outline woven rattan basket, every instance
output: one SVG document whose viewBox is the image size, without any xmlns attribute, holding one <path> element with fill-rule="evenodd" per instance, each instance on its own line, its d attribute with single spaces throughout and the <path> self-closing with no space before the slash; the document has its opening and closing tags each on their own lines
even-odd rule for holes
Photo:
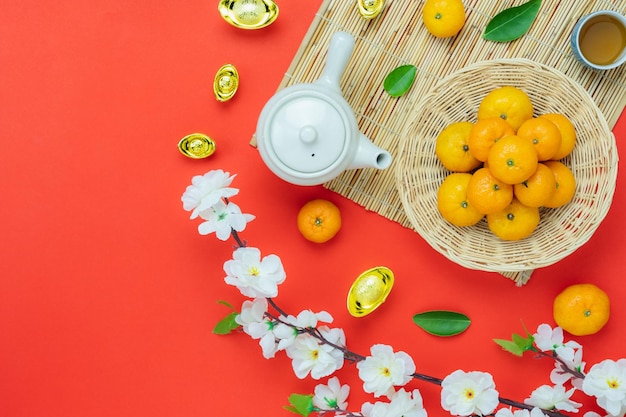
<svg viewBox="0 0 626 417">
<path fill-rule="evenodd" d="M 615 188 L 618 158 L 615 139 L 604 118 L 588 93 L 576 83 L 561 73 L 549 67 L 524 59 L 486 61 L 471 65 L 445 78 L 427 95 L 423 97 L 410 117 L 396 159 L 396 183 L 404 209 L 414 229 L 436 250 L 454 262 L 471 269 L 504 273 L 532 270 L 550 265 L 569 255 L 589 240 L 609 210 Z M 491 90 L 504 85 L 516 86 L 526 92 L 532 100 L 536 115 L 551 112 L 561 112 L 574 123 L 577 133 L 577 142 L 573 153 L 562 161 L 571 168 L 577 181 L 576 193 L 571 203 L 556 209 L 540 208 L 541 222 L 531 236 L 520 241 L 504 241 L 492 234 L 484 218 L 478 225 L 467 227 L 456 227 L 444 220 L 437 210 L 437 189 L 449 172 L 439 162 L 435 154 L 435 141 L 440 131 L 450 123 L 467 120 L 475 122 L 479 102 Z"/>
</svg>

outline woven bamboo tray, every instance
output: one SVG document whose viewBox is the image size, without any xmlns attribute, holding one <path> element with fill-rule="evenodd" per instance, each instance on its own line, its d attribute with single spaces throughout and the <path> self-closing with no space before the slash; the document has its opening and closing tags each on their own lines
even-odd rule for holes
<svg viewBox="0 0 626 417">
<path fill-rule="evenodd" d="M 614 137 L 602 115 L 587 91 L 557 70 L 525 59 L 485 61 L 470 65 L 448 76 L 433 88 L 419 103 L 403 133 L 404 140 L 399 145 L 395 169 L 396 183 L 405 212 L 414 229 L 436 250 L 453 261 L 467 268 L 487 271 L 519 273 L 550 265 L 564 258 L 589 240 L 608 211 L 614 194 L 617 174 L 617 151 Z M 577 143 L 572 153 L 562 161 L 574 172 L 577 185 L 575 196 L 569 204 L 556 209 L 540 208 L 541 222 L 531 236 L 520 241 L 504 241 L 496 237 L 489 229 L 485 220 L 472 227 L 456 227 L 444 220 L 437 210 L 437 191 L 444 179 L 450 172 L 443 167 L 435 154 L 436 137 L 450 123 L 464 121 L 475 122 L 480 101 L 492 90 L 505 85 L 515 86 L 527 93 L 533 104 L 536 115 L 558 112 L 567 116 L 577 128 Z"/>
<path fill-rule="evenodd" d="M 508 58 L 523 58 L 547 65 L 564 73 L 589 92 L 611 129 L 626 104 L 626 66 L 606 72 L 596 72 L 585 68 L 573 58 L 569 45 L 569 35 L 579 17 L 597 9 L 612 9 L 626 14 L 626 0 L 578 0 L 574 2 L 552 0 L 543 2 L 538 16 L 528 33 L 522 38 L 510 43 L 494 43 L 483 40 L 481 35 L 489 19 L 504 8 L 524 3 L 523 1 L 465 0 L 466 23 L 459 35 L 449 39 L 435 39 L 425 29 L 420 18 L 424 0 L 387 0 L 384 11 L 373 20 L 365 20 L 358 13 L 356 0 L 325 0 L 316 15 L 299 49 L 278 88 L 318 79 L 324 68 L 328 44 L 333 33 L 340 30 L 350 32 L 356 39 L 355 49 L 342 79 L 342 88 L 344 96 L 355 112 L 360 131 L 395 156 L 402 139 L 402 132 L 416 110 L 418 101 L 446 76 L 470 64 L 484 60 Z M 346 172 L 323 186 L 403 226 L 412 227 L 401 203 L 395 183 L 393 166 L 383 172 L 369 169 Z M 384 76 L 396 67 L 408 63 L 416 65 L 419 69 L 416 82 L 407 94 L 399 98 L 391 98 L 382 90 Z M 521 285 L 529 279 L 531 270 L 503 274 Z"/>
</svg>

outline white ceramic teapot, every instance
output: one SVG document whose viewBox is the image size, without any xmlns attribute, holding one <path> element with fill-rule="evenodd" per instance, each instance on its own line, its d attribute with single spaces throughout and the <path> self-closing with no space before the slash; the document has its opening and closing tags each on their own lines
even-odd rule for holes
<svg viewBox="0 0 626 417">
<path fill-rule="evenodd" d="M 288 182 L 299 185 L 318 185 L 333 179 L 346 169 L 369 168 L 385 169 L 390 166 L 392 159 L 390 153 L 376 146 L 363 134 L 359 132 L 353 110 L 342 96 L 340 80 L 352 53 L 356 41 L 350 34 L 343 32 L 335 32 L 331 39 L 325 68 L 320 78 L 312 83 L 305 83 L 289 86 L 276 93 L 265 105 L 259 117 L 256 130 L 257 145 L 264 162 L 276 175 Z"/>
</svg>

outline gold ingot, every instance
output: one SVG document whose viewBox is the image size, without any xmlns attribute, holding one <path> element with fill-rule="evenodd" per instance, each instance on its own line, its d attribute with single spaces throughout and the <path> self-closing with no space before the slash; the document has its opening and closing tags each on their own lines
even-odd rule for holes
<svg viewBox="0 0 626 417">
<path fill-rule="evenodd" d="M 178 148 L 183 155 L 195 159 L 200 159 L 208 157 L 214 153 L 216 148 L 214 140 L 206 135 L 199 133 L 193 133 L 182 138 L 178 144 Z"/>
<path fill-rule="evenodd" d="M 231 99 L 235 94 L 238 88 L 239 82 L 239 77 L 237 69 L 231 64 L 224 64 L 217 72 L 214 79 L 213 88 L 216 99 L 221 102 L 224 102 Z"/>
<path fill-rule="evenodd" d="M 221 0 L 218 6 L 220 14 L 225 21 L 233 26 L 243 29 L 259 29 L 267 26 L 274 22 L 278 16 L 279 12 L 278 5 L 272 0 Z"/>
<path fill-rule="evenodd" d="M 393 286 L 394 282 L 394 274 L 390 269 L 383 266 L 379 266 L 368 270 L 359 275 L 352 285 L 348 293 L 347 302 L 347 308 L 351 315 L 355 317 L 362 317 L 370 313 L 380 306 L 385 301 Z"/>
<path fill-rule="evenodd" d="M 360 15 L 365 18 L 369 20 L 374 18 L 380 14 L 384 7 L 384 0 L 357 0 L 358 8 Z"/>
</svg>

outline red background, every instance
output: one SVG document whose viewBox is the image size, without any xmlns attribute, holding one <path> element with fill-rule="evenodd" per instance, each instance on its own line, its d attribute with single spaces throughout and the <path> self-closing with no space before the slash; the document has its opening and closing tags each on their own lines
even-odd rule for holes
<svg viewBox="0 0 626 417">
<path fill-rule="evenodd" d="M 456 369 L 492 372 L 501 396 L 523 401 L 535 387 L 549 382 L 550 361 L 509 356 L 491 341 L 545 322 L 553 324 L 551 305 L 554 296 L 568 284 L 592 281 L 608 292 L 614 305 L 610 322 L 598 335 L 579 338 L 588 366 L 603 359 L 624 357 L 625 239 L 625 190 L 620 176 L 612 209 L 591 240 L 567 259 L 539 271 L 521 288 L 499 275 L 466 270 L 437 254 L 416 234 L 320 187 L 295 187 L 271 175 L 249 143 L 260 109 L 275 91 L 322 1 L 282 1 L 279 21 L 262 31 L 244 31 L 228 26 L 218 15 L 215 1 L 168 2 L 103 0 L 25 1 L 0 3 L 0 137 L 3 143 L 0 161 L 0 415 L 4 417 L 33 416 L 290 416 L 283 408 L 290 393 L 312 393 L 315 380 L 297 380 L 284 353 L 265 361 L 256 342 L 242 334 L 215 336 L 210 329 L 229 311 L 216 300 L 226 300 L 237 306 L 245 299 L 223 281 L 222 263 L 231 258 L 232 243 L 200 236 L 179 199 L 192 177 L 218 167 L 237 174 L 234 186 L 242 190 L 233 201 L 257 217 L 242 235 L 251 245 L 280 256 L 289 275 L 276 301 L 293 315 L 303 309 L 328 310 L 335 318 L 334 325 L 345 329 L 349 348 L 365 355 L 373 343 L 386 343 L 413 356 L 419 372 L 442 378 Z M 386 304 L 367 318 L 353 319 L 344 307 L 347 290 L 358 273 L 377 265 L 387 265 L 396 274 L 396 285 Z M 303 202 L 320 197 L 334 201 L 341 209 L 345 225 L 335 239 L 321 246 L 304 241 L 295 227 L 295 215 Z M 464 334 L 451 338 L 432 337 L 412 324 L 412 315 L 432 308 L 465 312 L 474 322 Z M 227 61 L 239 68 L 242 84 L 234 100 L 220 104 L 213 99 L 212 82 L 216 70 Z M 217 141 L 217 153 L 204 161 L 184 158 L 175 147 L 180 138 L 195 131 L 209 134 Z M 365 399 L 354 367 L 348 364 L 337 375 L 352 386 L 351 409 L 358 410 Z M 408 388 L 420 387 L 430 416 L 441 415 L 438 387 L 412 381 Z M 615 130 L 619 149 L 626 131 L 624 114 Z"/>
</svg>

